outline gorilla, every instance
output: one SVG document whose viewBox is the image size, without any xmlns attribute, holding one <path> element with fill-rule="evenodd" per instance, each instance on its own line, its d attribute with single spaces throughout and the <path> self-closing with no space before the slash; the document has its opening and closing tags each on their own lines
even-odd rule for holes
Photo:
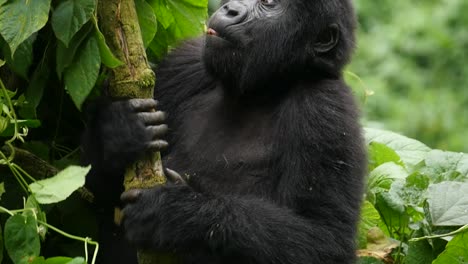
<svg viewBox="0 0 468 264">
<path fill-rule="evenodd" d="M 86 184 L 95 194 L 101 225 L 102 256 L 99 263 L 135 263 L 135 248 L 175 253 L 182 263 L 337 264 L 353 263 L 355 259 L 355 237 L 363 191 L 363 180 L 366 170 L 366 157 L 357 107 L 350 89 L 344 82 L 342 72 L 354 49 L 355 16 L 351 0 L 222 0 L 221 6 L 208 21 L 206 36 L 186 42 L 171 52 L 158 66 L 155 99 L 125 99 L 101 100 L 92 107 L 84 139 L 84 156 L 92 166 Z M 149 150 L 163 150 L 163 164 L 170 180 L 168 184 L 150 189 L 129 191 L 120 196 L 125 168 Z M 123 231 L 112 225 L 113 207 L 121 203 L 123 209 Z"/>
</svg>

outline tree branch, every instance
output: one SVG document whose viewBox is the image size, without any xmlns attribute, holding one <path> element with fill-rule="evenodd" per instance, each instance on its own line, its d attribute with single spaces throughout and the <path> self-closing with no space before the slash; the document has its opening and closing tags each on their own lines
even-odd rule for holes
<svg viewBox="0 0 468 264">
<path fill-rule="evenodd" d="M 153 98 L 153 92 L 155 81 L 155 77 L 154 73 L 149 66 L 141 35 L 140 27 L 138 21 L 134 0 L 100 0 L 98 6 L 98 12 L 99 24 L 107 43 L 114 54 L 118 59 L 124 62 L 123 65 L 112 69 L 112 75 L 110 79 L 109 96 L 117 98 Z M 124 184 L 126 190 L 133 188 L 148 188 L 160 184 L 164 184 L 166 181 L 162 168 L 159 151 L 156 153 L 148 153 L 143 160 L 138 161 L 126 170 Z M 140 264 L 169 263 L 174 263 L 175 258 L 171 255 L 159 253 L 156 254 L 147 252 L 138 251 L 138 260 Z"/>
</svg>

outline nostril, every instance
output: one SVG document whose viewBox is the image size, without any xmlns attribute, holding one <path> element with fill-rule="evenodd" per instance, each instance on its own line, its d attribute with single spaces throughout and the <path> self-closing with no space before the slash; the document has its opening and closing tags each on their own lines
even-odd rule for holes
<svg viewBox="0 0 468 264">
<path fill-rule="evenodd" d="M 228 9 L 227 16 L 234 17 L 239 15 L 239 12 L 236 10 L 234 10 L 230 9 L 229 11 Z"/>
</svg>

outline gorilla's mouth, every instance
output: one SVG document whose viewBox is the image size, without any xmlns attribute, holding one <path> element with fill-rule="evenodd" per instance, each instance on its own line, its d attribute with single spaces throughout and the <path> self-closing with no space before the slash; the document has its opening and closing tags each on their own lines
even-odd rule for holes
<svg viewBox="0 0 468 264">
<path fill-rule="evenodd" d="M 208 28 L 207 33 L 207 35 L 215 36 L 219 36 L 218 32 L 212 28 Z"/>
</svg>

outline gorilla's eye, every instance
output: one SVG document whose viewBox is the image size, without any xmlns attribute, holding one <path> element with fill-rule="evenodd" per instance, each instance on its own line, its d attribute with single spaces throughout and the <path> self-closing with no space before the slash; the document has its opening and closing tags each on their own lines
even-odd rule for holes
<svg viewBox="0 0 468 264">
<path fill-rule="evenodd" d="M 274 4 L 274 0 L 260 0 L 260 2 L 264 5 L 273 5 Z"/>
</svg>

